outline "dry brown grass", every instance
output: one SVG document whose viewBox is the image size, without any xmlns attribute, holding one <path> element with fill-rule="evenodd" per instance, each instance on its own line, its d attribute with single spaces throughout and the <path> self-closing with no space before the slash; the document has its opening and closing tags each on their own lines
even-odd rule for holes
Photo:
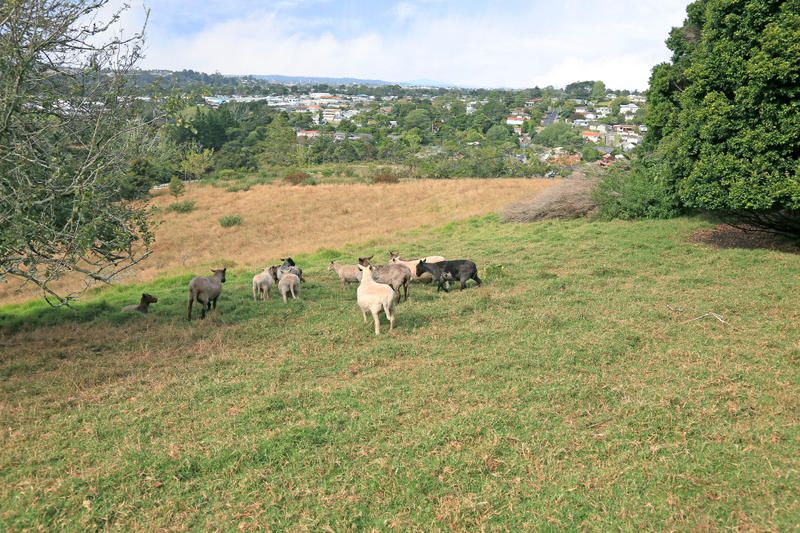
<svg viewBox="0 0 800 533">
<path fill-rule="evenodd" d="M 231 193 L 207 185 L 189 184 L 184 199 L 196 202 L 196 209 L 188 214 L 162 212 L 152 256 L 122 278 L 128 282 L 146 282 L 166 273 L 180 273 L 188 270 L 201 271 L 206 267 L 224 262 L 249 267 L 262 267 L 282 257 L 382 238 L 425 225 L 437 225 L 497 211 L 509 203 L 536 196 L 552 184 L 552 180 L 510 179 L 464 179 L 460 180 L 419 180 L 390 184 L 326 184 L 309 187 L 294 187 L 277 183 L 255 186 L 247 191 Z M 21 289 L 13 281 L 0 287 L 0 302 L 11 303 L 27 300 L 39 294 L 33 287 Z M 234 228 L 222 228 L 217 222 L 222 216 L 239 214 L 245 222 Z M 165 209 L 173 200 L 167 194 L 152 199 L 152 205 Z"/>
</svg>

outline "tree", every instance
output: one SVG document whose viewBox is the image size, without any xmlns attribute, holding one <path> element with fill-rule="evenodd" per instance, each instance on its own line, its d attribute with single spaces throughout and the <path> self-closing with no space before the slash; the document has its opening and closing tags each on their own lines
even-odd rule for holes
<svg viewBox="0 0 800 533">
<path fill-rule="evenodd" d="M 431 117 L 427 110 L 423 109 L 416 109 L 409 112 L 405 117 L 403 121 L 403 125 L 406 130 L 411 130 L 415 128 L 422 132 L 430 131 L 431 125 Z"/>
<path fill-rule="evenodd" d="M 78 274 L 88 285 L 92 280 L 109 283 L 115 275 L 147 257 L 152 239 L 145 206 L 125 201 L 126 182 L 131 166 L 131 153 L 142 144 L 143 123 L 132 119 L 133 100 L 125 77 L 141 56 L 142 33 L 126 37 L 113 30 L 121 11 L 116 11 L 103 21 L 102 13 L 110 0 L 14 0 L 0 2 L 0 278 L 16 277 L 39 286 L 50 305 L 67 304 L 79 294 L 55 289 L 53 283 L 69 273 Z"/>
<path fill-rule="evenodd" d="M 177 200 L 185 191 L 185 185 L 181 179 L 177 175 L 173 175 L 169 183 L 169 191 L 172 196 Z"/>
<path fill-rule="evenodd" d="M 560 147 L 577 148 L 584 144 L 580 134 L 568 124 L 562 122 L 558 122 L 546 127 L 533 138 L 535 143 L 550 147 Z"/>
<path fill-rule="evenodd" d="M 800 0 L 773 1 L 753 0 L 702 0 L 689 5 L 684 26 L 672 30 L 667 43 L 673 54 L 671 60 L 654 68 L 650 81 L 647 146 L 666 166 L 666 186 L 675 192 L 686 207 L 711 211 L 773 231 L 800 235 L 800 121 L 796 120 L 800 112 Z"/>
<path fill-rule="evenodd" d="M 594 82 L 591 92 L 590 97 L 593 100 L 597 101 L 601 101 L 605 99 L 606 91 L 606 86 L 604 82 L 599 80 Z"/>
<path fill-rule="evenodd" d="M 196 178 L 200 178 L 213 168 L 213 149 L 203 149 L 199 151 L 190 150 L 181 164 L 184 174 Z"/>
</svg>

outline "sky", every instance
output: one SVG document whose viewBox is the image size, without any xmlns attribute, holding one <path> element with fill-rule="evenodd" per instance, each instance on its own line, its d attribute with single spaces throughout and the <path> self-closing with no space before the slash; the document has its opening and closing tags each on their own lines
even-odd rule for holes
<svg viewBox="0 0 800 533">
<path fill-rule="evenodd" d="M 408 0 L 393 1 L 327 0 L 112 0 L 115 4 L 131 3 L 121 22 L 127 30 L 141 25 L 146 7 L 150 10 L 142 68 L 185 69 L 232 75 L 273 74 L 296 76 L 352 77 L 400 82 L 428 80 L 469 87 L 561 87 L 576 80 L 601 79 L 612 89 L 646 90 L 651 68 L 671 56 L 664 42 L 671 28 L 682 24 L 688 0 Z"/>
</svg>

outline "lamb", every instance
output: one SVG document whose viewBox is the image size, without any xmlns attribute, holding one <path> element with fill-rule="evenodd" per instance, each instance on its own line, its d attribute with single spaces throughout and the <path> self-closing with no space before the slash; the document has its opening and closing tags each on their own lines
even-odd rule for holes
<svg viewBox="0 0 800 533">
<path fill-rule="evenodd" d="M 274 267 L 269 267 L 264 269 L 264 271 L 254 276 L 252 282 L 252 292 L 254 301 L 260 299 L 264 300 L 270 298 L 270 291 L 275 282 L 274 278 L 275 274 L 273 270 Z"/>
<path fill-rule="evenodd" d="M 142 293 L 140 301 L 138 305 L 129 305 L 122 308 L 122 312 L 130 313 L 134 312 L 138 312 L 146 314 L 148 313 L 149 304 L 158 302 L 158 298 L 152 295 L 146 293 Z"/>
<path fill-rule="evenodd" d="M 345 265 L 332 260 L 327 270 L 331 271 L 331 270 L 335 271 L 342 283 L 342 288 L 346 288 L 346 285 L 353 282 L 358 283 L 359 279 L 360 270 L 358 269 L 358 265 Z"/>
<path fill-rule="evenodd" d="M 296 300 L 300 292 L 300 277 L 290 272 L 284 272 L 278 283 L 278 288 L 284 303 L 287 303 L 287 295 L 291 294 L 292 298 Z"/>
<path fill-rule="evenodd" d="M 437 292 L 443 289 L 448 292 L 447 284 L 451 281 L 460 280 L 460 289 L 463 290 L 466 286 L 466 281 L 473 278 L 480 287 L 482 282 L 478 276 L 476 264 L 472 261 L 468 260 L 455 260 L 443 261 L 436 263 L 429 263 L 423 259 L 417 264 L 417 274 L 418 276 L 425 272 L 430 272 L 437 283 Z"/>
<path fill-rule="evenodd" d="M 441 256 L 429 256 L 417 259 L 400 259 L 400 253 L 396 251 L 389 251 L 390 262 L 394 264 L 402 264 L 408 267 L 412 273 L 412 281 L 416 280 L 418 281 L 429 282 L 433 279 L 430 273 L 426 272 L 421 276 L 416 276 L 416 267 L 420 260 L 424 259 L 430 263 L 443 261 L 446 259 Z"/>
<path fill-rule="evenodd" d="M 213 276 L 207 277 L 195 277 L 190 281 L 189 286 L 188 320 L 191 320 L 193 302 L 196 301 L 202 305 L 200 318 L 204 319 L 207 311 L 211 310 L 212 306 L 216 310 L 217 301 L 222 289 L 222 283 L 225 283 L 226 268 L 220 269 L 212 269 Z"/>
<path fill-rule="evenodd" d="M 380 334 L 380 320 L 379 315 L 382 310 L 390 322 L 390 331 L 392 331 L 394 326 L 395 318 L 396 292 L 389 285 L 376 282 L 372 277 L 375 273 L 372 266 L 368 265 L 364 266 L 360 265 L 358 267 L 362 274 L 360 283 L 357 292 L 357 302 L 362 312 L 364 323 L 367 322 L 366 314 L 368 310 L 373 316 L 375 331 L 376 336 Z"/>
<path fill-rule="evenodd" d="M 374 265 L 371 261 L 373 256 L 359 258 L 359 264 L 362 266 L 371 266 L 374 278 L 376 282 L 389 285 L 397 292 L 398 301 L 400 296 L 400 289 L 403 288 L 404 292 L 404 301 L 408 300 L 408 291 L 412 275 L 410 269 L 404 265 L 400 264 L 378 265 Z"/>
<path fill-rule="evenodd" d="M 301 268 L 297 267 L 294 261 L 290 256 L 286 258 L 282 258 L 283 263 L 278 268 L 277 273 L 277 277 L 279 281 L 285 272 L 289 272 L 299 277 L 300 281 L 305 282 Z"/>
</svg>

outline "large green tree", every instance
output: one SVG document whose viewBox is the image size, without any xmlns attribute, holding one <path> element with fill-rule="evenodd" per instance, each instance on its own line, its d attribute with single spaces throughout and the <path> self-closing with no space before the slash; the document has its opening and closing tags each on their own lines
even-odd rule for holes
<svg viewBox="0 0 800 533">
<path fill-rule="evenodd" d="M 649 94 L 649 110 L 646 120 L 650 130 L 645 144 L 667 166 L 659 172 L 686 207 L 712 211 L 777 231 L 800 234 L 800 47 L 800 0 L 700 0 L 688 5 L 686 20 L 682 27 L 673 29 L 667 43 L 673 53 L 672 61 L 654 67 Z"/>
<path fill-rule="evenodd" d="M 115 29 L 119 11 L 103 19 L 109 0 L 0 0 L 0 280 L 9 276 L 21 278 L 40 287 L 52 304 L 67 303 L 75 295 L 61 293 L 52 283 L 67 273 L 76 273 L 88 280 L 107 282 L 144 256 L 151 239 L 145 207 L 125 201 L 132 156 L 145 144 L 141 123 L 134 120 L 130 111 L 134 101 L 127 92 L 126 75 L 140 57 L 141 33 L 124 38 Z"/>
</svg>

